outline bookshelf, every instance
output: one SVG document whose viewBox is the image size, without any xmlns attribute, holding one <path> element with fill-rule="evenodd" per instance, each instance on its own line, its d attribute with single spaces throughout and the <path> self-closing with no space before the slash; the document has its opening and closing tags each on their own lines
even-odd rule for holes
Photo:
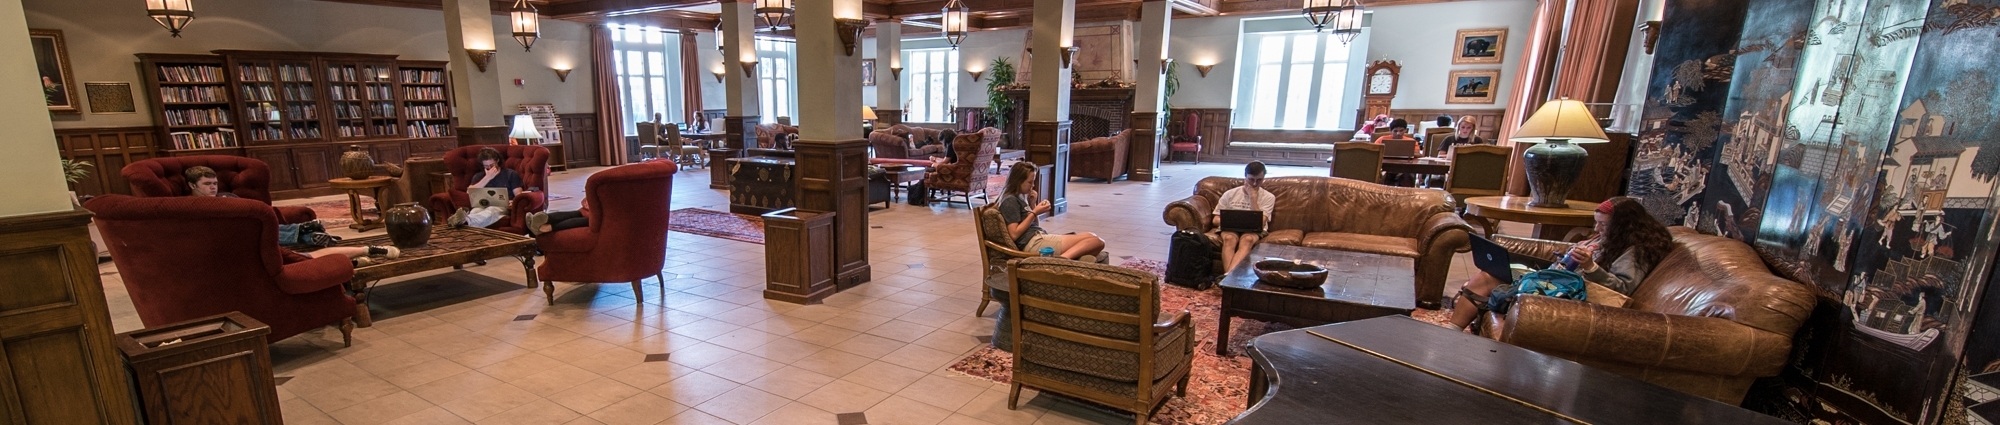
<svg viewBox="0 0 2000 425">
<path fill-rule="evenodd" d="M 402 124 L 406 132 L 411 138 L 454 137 L 453 132 L 451 94 L 445 62 L 427 61 L 402 61 L 397 79 L 403 108 Z"/>
<path fill-rule="evenodd" d="M 145 79 L 150 90 L 148 97 L 154 102 L 153 115 L 162 150 L 197 150 L 226 152 L 241 146 L 231 103 L 231 88 L 222 57 L 207 55 L 177 55 L 141 54 Z"/>
</svg>

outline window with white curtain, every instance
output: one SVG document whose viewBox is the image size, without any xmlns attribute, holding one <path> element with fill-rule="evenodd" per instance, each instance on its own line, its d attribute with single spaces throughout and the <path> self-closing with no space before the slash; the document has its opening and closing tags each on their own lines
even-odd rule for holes
<svg viewBox="0 0 2000 425">
<path fill-rule="evenodd" d="M 908 78 L 902 80 L 907 98 L 905 108 L 905 121 L 916 122 L 953 122 L 952 108 L 956 106 L 958 55 L 957 49 L 935 49 L 905 50 L 904 62 Z"/>
<path fill-rule="evenodd" d="M 1242 34 L 1237 74 L 1236 109 L 1234 127 L 1255 129 L 1332 130 L 1340 128 L 1346 115 L 1342 111 L 1343 100 L 1347 97 L 1350 54 L 1349 44 L 1340 42 L 1331 32 L 1299 31 L 1246 32 Z"/>
<path fill-rule="evenodd" d="M 792 41 L 759 37 L 756 41 L 759 88 L 762 121 L 768 123 L 776 123 L 778 117 L 792 117 L 794 126 L 797 124 L 797 94 L 795 81 L 796 65 L 796 43 Z"/>
<path fill-rule="evenodd" d="M 660 114 L 665 122 L 674 122 L 684 119 L 681 82 L 680 34 L 666 31 L 658 28 L 623 25 L 611 25 L 610 32 L 613 43 L 613 64 L 624 109 L 624 131 L 627 136 L 637 135 L 636 124 L 642 121 L 650 121 L 655 113 Z"/>
</svg>

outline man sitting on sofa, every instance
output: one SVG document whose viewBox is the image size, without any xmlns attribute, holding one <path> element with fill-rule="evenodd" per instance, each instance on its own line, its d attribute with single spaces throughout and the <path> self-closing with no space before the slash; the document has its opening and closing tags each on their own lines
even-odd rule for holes
<svg viewBox="0 0 2000 425">
<path fill-rule="evenodd" d="M 1277 201 L 1275 194 L 1262 188 L 1262 182 L 1266 173 L 1266 166 L 1260 161 L 1251 161 L 1244 169 L 1244 185 L 1228 190 L 1221 195 L 1212 216 L 1212 225 L 1219 227 L 1221 223 L 1221 210 L 1255 210 L 1262 211 L 1265 225 L 1264 231 L 1256 233 L 1241 233 L 1226 231 L 1220 231 L 1221 245 L 1225 271 L 1234 269 L 1268 232 L 1268 226 Z"/>
<path fill-rule="evenodd" d="M 356 266 L 371 265 L 370 256 L 382 256 L 392 259 L 400 256 L 400 251 L 393 246 L 331 247 L 341 239 L 324 233 L 324 227 L 315 220 L 298 224 L 279 224 L 279 245 L 302 245 L 322 248 L 307 254 L 302 254 L 280 247 L 280 253 L 287 264 L 328 255 L 343 255 L 354 261 Z M 191 195 L 197 197 L 238 197 L 232 193 L 219 191 L 219 180 L 215 171 L 207 166 L 194 166 L 183 171 L 183 177 L 187 179 Z"/>
</svg>

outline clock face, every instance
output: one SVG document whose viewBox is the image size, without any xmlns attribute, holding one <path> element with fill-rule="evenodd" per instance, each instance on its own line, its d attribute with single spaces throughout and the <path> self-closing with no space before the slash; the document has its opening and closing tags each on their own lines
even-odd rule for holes
<svg viewBox="0 0 2000 425">
<path fill-rule="evenodd" d="M 1368 94 L 1388 94 L 1393 91 L 1394 81 L 1394 77 L 1385 71 L 1372 75 L 1369 81 L 1369 85 Z"/>
</svg>

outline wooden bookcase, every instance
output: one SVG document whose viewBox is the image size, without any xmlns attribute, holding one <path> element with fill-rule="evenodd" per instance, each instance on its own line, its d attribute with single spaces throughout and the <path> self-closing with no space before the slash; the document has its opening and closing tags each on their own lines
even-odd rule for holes
<svg viewBox="0 0 2000 425">
<path fill-rule="evenodd" d="M 333 194 L 326 181 L 339 176 L 339 154 L 349 145 L 364 146 L 378 162 L 399 163 L 413 157 L 438 156 L 456 146 L 447 62 L 398 60 L 392 55 L 341 53 L 216 50 L 212 55 L 139 53 L 154 112 L 161 156 L 236 155 L 261 159 L 271 167 L 271 191 L 276 199 Z"/>
</svg>

